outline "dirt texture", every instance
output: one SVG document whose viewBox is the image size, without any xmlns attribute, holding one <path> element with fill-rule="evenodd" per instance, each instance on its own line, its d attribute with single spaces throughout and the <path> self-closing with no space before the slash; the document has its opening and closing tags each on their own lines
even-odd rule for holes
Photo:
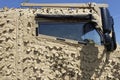
<svg viewBox="0 0 120 80">
<path fill-rule="evenodd" d="M 118 46 L 117 50 L 113 52 L 106 52 L 106 51 L 103 46 L 99 46 L 91 43 L 86 45 L 80 44 L 68 43 L 60 41 L 53 40 L 51 39 L 41 38 L 38 36 L 36 36 L 36 27 L 37 27 L 35 19 L 35 14 L 44 12 L 44 10 L 40 9 L 9 9 L 5 8 L 0 10 L 0 80 L 120 80 L 120 46 Z M 48 12 L 50 12 L 49 10 L 48 8 Z M 70 10 L 70 14 L 72 13 Z M 69 13 L 69 11 L 67 8 L 66 11 L 67 9 Z"/>
</svg>

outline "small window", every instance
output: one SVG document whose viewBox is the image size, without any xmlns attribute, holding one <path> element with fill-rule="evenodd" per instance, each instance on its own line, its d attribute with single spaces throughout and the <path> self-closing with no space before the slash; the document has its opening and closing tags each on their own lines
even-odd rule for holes
<svg viewBox="0 0 120 80">
<path fill-rule="evenodd" d="M 64 22 L 59 22 L 55 21 L 51 22 L 47 21 L 48 22 L 39 22 L 38 25 L 39 23 L 38 32 L 40 34 L 50 36 L 60 38 L 69 39 L 79 41 L 83 41 L 87 39 L 94 41 L 96 44 L 101 44 L 101 41 L 100 36 L 94 27 L 96 26 L 87 25 L 86 26 L 87 22 L 66 22 L 62 21 Z"/>
<path fill-rule="evenodd" d="M 83 33 L 83 27 L 81 27 L 85 24 L 83 23 L 57 23 L 51 22 L 53 23 L 39 23 L 39 34 L 50 35 L 48 36 L 53 36 L 61 38 L 65 38 L 70 39 L 81 41 L 83 39 L 81 37 Z"/>
</svg>

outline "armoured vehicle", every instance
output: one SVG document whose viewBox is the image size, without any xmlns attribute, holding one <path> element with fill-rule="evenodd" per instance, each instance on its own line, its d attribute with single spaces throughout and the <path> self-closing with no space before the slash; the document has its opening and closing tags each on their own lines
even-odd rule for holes
<svg viewBox="0 0 120 80">
<path fill-rule="evenodd" d="M 57 39 L 65 41 L 65 39 L 70 39 L 78 41 L 78 43 L 85 43 L 85 44 L 89 42 L 90 41 L 96 42 L 99 41 L 99 44 L 104 45 L 107 50 L 108 51 L 112 51 L 116 49 L 116 41 L 114 29 L 114 22 L 112 17 L 108 9 L 108 5 L 106 4 L 87 3 L 79 3 L 81 4 L 74 3 L 70 4 L 72 3 L 64 4 L 66 3 L 60 4 L 55 3 L 53 4 L 39 4 L 27 3 L 23 3 L 22 6 L 37 7 L 42 7 L 42 12 L 37 14 L 36 15 L 36 20 L 40 20 L 39 21 L 44 24 L 39 26 L 41 26 L 38 30 L 37 32 L 41 34 L 43 34 L 51 36 L 57 37 Z M 93 30 L 97 31 L 92 35 L 91 31 L 95 31 Z M 94 36 L 96 35 L 96 40 L 93 38 L 92 37 L 94 34 Z M 98 35 L 101 37 L 99 38 L 98 39 Z M 68 12 L 65 11 L 67 10 Z"/>
<path fill-rule="evenodd" d="M 0 10 L 0 80 L 106 80 L 113 79 L 111 80 L 119 79 L 119 76 L 115 75 L 120 73 L 116 72 L 119 71 L 118 68 L 114 67 L 119 65 L 119 49 L 114 52 L 116 54 L 109 54 L 116 49 L 116 44 L 113 20 L 109 13 L 108 8 L 107 10 L 108 5 L 104 4 L 88 3 L 79 3 L 81 4 L 73 3 L 68 3 L 56 4 L 58 3 L 50 4 L 39 4 L 27 3 L 23 3 L 22 6 L 28 6 L 27 8 L 11 9 L 3 8 L 5 9 Z"/>
</svg>

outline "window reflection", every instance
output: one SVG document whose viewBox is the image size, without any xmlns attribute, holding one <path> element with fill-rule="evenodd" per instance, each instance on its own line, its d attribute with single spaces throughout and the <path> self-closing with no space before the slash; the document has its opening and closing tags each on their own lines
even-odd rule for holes
<svg viewBox="0 0 120 80">
<path fill-rule="evenodd" d="M 84 41 L 86 39 L 93 40 L 96 44 L 100 44 L 101 40 L 100 42 L 100 37 L 98 33 L 94 28 L 93 26 L 85 26 L 87 27 L 83 26 L 87 23 L 85 22 L 80 22 L 82 23 L 78 22 L 72 22 L 74 23 L 70 22 L 40 22 L 39 25 L 39 34 L 48 35 L 48 36 L 52 36 L 60 38 L 70 39 L 80 41 Z"/>
</svg>

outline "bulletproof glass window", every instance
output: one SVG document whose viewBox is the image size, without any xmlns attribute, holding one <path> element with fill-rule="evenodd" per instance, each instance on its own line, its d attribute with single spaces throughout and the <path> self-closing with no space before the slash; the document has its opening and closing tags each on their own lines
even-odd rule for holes
<svg viewBox="0 0 120 80">
<path fill-rule="evenodd" d="M 67 39 L 78 41 L 81 41 L 90 40 L 97 44 L 101 44 L 101 38 L 96 29 L 95 30 L 95 25 L 92 24 L 84 21 L 85 22 L 73 21 L 68 21 L 70 20 L 66 21 L 62 20 L 60 21 L 56 20 L 52 20 L 52 21 L 48 19 L 49 20 L 45 20 L 41 21 L 43 20 L 38 21 L 38 26 L 39 24 L 38 29 L 38 35 L 42 34 L 43 35 L 54 37 L 58 38 Z"/>
</svg>

